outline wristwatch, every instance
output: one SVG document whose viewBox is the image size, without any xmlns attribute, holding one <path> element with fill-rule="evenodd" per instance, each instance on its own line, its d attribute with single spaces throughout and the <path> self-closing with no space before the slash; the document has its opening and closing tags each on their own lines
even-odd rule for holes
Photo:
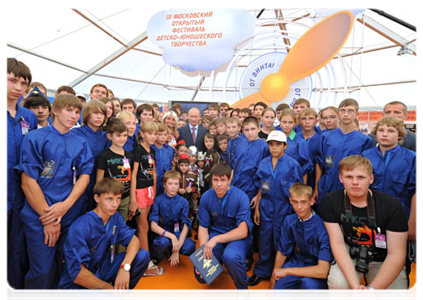
<svg viewBox="0 0 423 300">
<path fill-rule="evenodd" d="M 120 264 L 120 269 L 122 269 L 127 272 L 129 272 L 131 268 L 131 265 L 129 264 L 122 264 L 121 266 Z"/>
<path fill-rule="evenodd" d="M 369 285 L 365 287 L 367 288 L 376 296 L 376 300 L 380 300 L 380 296 L 379 295 L 374 288 L 373 288 Z"/>
</svg>

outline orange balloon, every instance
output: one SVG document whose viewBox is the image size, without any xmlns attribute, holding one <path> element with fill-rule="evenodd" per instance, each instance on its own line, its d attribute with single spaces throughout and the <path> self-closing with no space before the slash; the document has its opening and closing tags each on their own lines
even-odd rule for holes
<svg viewBox="0 0 423 300">
<path fill-rule="evenodd" d="M 263 80 L 260 87 L 260 92 L 264 98 L 272 102 L 281 100 L 285 98 L 289 92 L 289 82 L 287 78 L 284 74 L 280 73 L 273 73 L 266 76 Z"/>
</svg>

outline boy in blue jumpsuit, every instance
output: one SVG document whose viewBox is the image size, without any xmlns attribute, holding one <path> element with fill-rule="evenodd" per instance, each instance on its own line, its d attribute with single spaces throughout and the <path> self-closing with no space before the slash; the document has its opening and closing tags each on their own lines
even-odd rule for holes
<svg viewBox="0 0 423 300">
<path fill-rule="evenodd" d="M 178 171 L 172 170 L 164 173 L 163 181 L 165 192 L 157 197 L 155 199 L 150 215 L 150 227 L 152 232 L 155 233 L 151 249 L 152 255 L 152 259 L 159 261 L 164 257 L 166 251 L 169 251 L 169 260 L 172 267 L 179 263 L 179 254 L 190 256 L 195 251 L 196 243 L 186 236 L 191 229 L 191 222 L 189 218 L 189 205 L 185 198 L 178 195 L 179 185 L 181 177 Z"/>
<path fill-rule="evenodd" d="M 29 133 L 23 141 L 21 149 L 21 163 L 16 169 L 21 174 L 22 182 L 22 188 L 26 196 L 26 200 L 20 215 L 24 223 L 24 228 L 30 264 L 30 269 L 25 278 L 25 287 L 30 289 L 55 288 L 60 274 L 62 258 L 62 243 L 67 233 L 68 228 L 79 215 L 84 204 L 80 199 L 88 184 L 94 163 L 87 141 L 69 132 L 79 118 L 81 103 L 79 99 L 69 94 L 64 94 L 56 97 L 52 105 L 53 119 L 53 125 L 42 128 Z"/>
<path fill-rule="evenodd" d="M 155 151 L 155 157 L 156 169 L 157 175 L 156 196 L 163 194 L 164 190 L 163 177 L 166 172 L 172 169 L 173 154 L 170 154 L 169 150 L 167 147 L 166 142 L 169 128 L 164 124 L 158 123 L 158 132 L 156 142 L 151 146 Z"/>
<path fill-rule="evenodd" d="M 294 129 L 294 127 L 297 122 L 297 115 L 293 109 L 286 109 L 281 113 L 280 122 L 282 131 L 284 132 L 287 138 L 287 143 L 288 145 L 285 154 L 293 158 L 300 164 L 302 171 L 303 177 L 303 181 L 307 182 L 308 172 L 313 169 L 312 163 L 310 158 L 309 149 L 307 144 L 304 139 L 300 137 Z"/>
<path fill-rule="evenodd" d="M 322 219 L 313 211 L 311 207 L 313 203 L 312 197 L 312 188 L 302 183 L 294 183 L 289 190 L 291 203 L 295 213 L 286 217 L 283 223 L 278 250 L 275 261 L 274 269 L 270 283 L 268 288 L 283 289 L 327 289 L 327 278 L 333 257 L 331 251 L 329 238 Z"/>
<path fill-rule="evenodd" d="M 286 216 L 293 213 L 292 208 L 289 202 L 289 188 L 292 184 L 303 180 L 301 167 L 296 160 L 285 154 L 285 150 L 287 146 L 286 136 L 282 131 L 270 131 L 267 140 L 269 151 L 273 155 L 262 160 L 258 168 L 255 180 L 255 185 L 259 188 L 261 197 L 255 209 L 254 221 L 259 227 L 259 259 L 254 269 L 254 274 L 249 280 L 249 286 L 257 285 L 261 280 L 270 278 L 272 274 L 275 254 L 279 241 L 282 223 Z"/>
<path fill-rule="evenodd" d="M 237 147 L 236 149 L 232 180 L 231 184 L 237 187 L 246 193 L 252 202 L 251 204 L 254 208 L 258 190 L 254 183 L 254 179 L 258 166 L 262 159 L 270 155 L 267 144 L 257 136 L 260 129 L 258 121 L 255 117 L 247 117 L 243 123 L 243 131 L 248 141 L 246 147 Z"/>
<path fill-rule="evenodd" d="M 374 180 L 371 188 L 391 195 L 398 199 L 404 208 L 408 219 L 408 239 L 409 243 L 415 243 L 419 244 L 420 218 L 420 157 L 417 153 L 399 145 L 398 141 L 404 138 L 407 134 L 406 130 L 404 126 L 404 121 L 398 118 L 388 116 L 381 118 L 371 132 L 375 135 L 378 146 L 370 149 L 363 152 L 362 156 L 368 158 L 372 164 L 373 170 Z M 406 265 L 407 276 L 411 271 L 411 261 L 407 254 Z M 419 268 L 420 263 L 419 259 L 420 253 L 419 248 L 415 254 Z"/>
<path fill-rule="evenodd" d="M 302 129 L 298 136 L 304 139 L 308 146 L 310 159 L 313 167 L 309 170 L 306 183 L 314 189 L 315 183 L 315 171 L 314 167 L 315 163 L 315 157 L 319 148 L 320 142 L 320 134 L 317 130 L 318 126 L 314 126 L 317 124 L 317 119 L 318 113 L 312 108 L 306 108 L 300 112 L 299 119 Z"/>
<path fill-rule="evenodd" d="M 98 158 L 101 152 L 108 148 L 111 144 L 107 137 L 107 133 L 99 129 L 105 124 L 107 116 L 107 108 L 105 104 L 98 100 L 92 100 L 84 106 L 82 114 L 82 126 L 72 129 L 71 133 L 79 136 L 87 141 L 94 159 L 94 170 L 96 170 Z M 84 194 L 85 198 L 83 203 L 87 206 L 83 208 L 82 213 L 92 210 L 96 205 L 93 199 L 93 195 L 92 191 L 96 181 L 96 172 L 92 172 L 90 178 L 90 182 Z"/>
<path fill-rule="evenodd" d="M 373 143 L 369 137 L 362 133 L 354 129 L 354 123 L 359 107 L 357 101 L 348 97 L 339 104 L 338 115 L 340 123 L 339 128 L 322 133 L 319 150 L 316 156 L 316 186 L 313 192 L 313 197 L 316 203 L 317 199 L 317 213 L 320 213 L 320 209 L 321 201 L 326 193 L 343 188 L 342 184 L 339 180 L 338 166 L 340 161 L 347 156 L 356 155 L 361 155 L 364 151 L 373 147 Z"/>
<path fill-rule="evenodd" d="M 69 233 L 64 246 L 65 260 L 65 267 L 60 279 L 59 288 L 70 289 L 133 289 L 136 285 L 146 270 L 149 262 L 149 255 L 147 251 L 140 248 L 138 238 L 134 235 L 135 230 L 126 225 L 124 220 L 117 210 L 119 206 L 124 188 L 122 184 L 114 178 L 108 177 L 97 182 L 93 191 L 97 207 L 81 216 L 70 226 Z M 126 246 L 126 252 L 116 254 L 115 249 L 117 243 Z"/>
<path fill-rule="evenodd" d="M 233 172 L 231 184 L 245 192 L 249 198 L 251 210 L 250 209 L 251 218 L 253 218 L 258 197 L 258 188 L 255 186 L 254 179 L 259 165 L 262 160 L 270 155 L 266 142 L 259 138 L 260 125 L 256 117 L 248 117 L 244 119 L 243 126 L 243 132 L 247 140 L 246 146 L 242 146 L 239 142 L 236 146 L 233 164 Z M 258 234 L 259 230 L 257 225 L 253 224 L 253 245 L 248 254 L 248 269 L 250 269 L 253 262 L 253 252 L 258 250 Z M 240 143 L 242 138 L 238 137 Z"/>
<path fill-rule="evenodd" d="M 17 104 L 18 100 L 24 93 L 30 83 L 32 78 L 30 70 L 25 64 L 13 58 L 7 58 L 7 145 L 8 149 L 7 158 L 7 218 L 8 226 L 7 230 L 8 236 L 7 248 L 8 252 L 8 271 L 7 276 L 9 284 L 14 288 L 23 288 L 25 274 L 28 268 L 28 263 L 22 222 L 19 215 L 24 203 L 24 195 L 21 188 L 21 180 L 17 173 L 15 173 L 14 168 L 19 165 L 20 159 L 19 155 L 22 141 L 28 132 L 37 129 L 37 117 L 33 112 Z"/>
<path fill-rule="evenodd" d="M 233 169 L 234 165 L 236 149 L 239 148 L 243 148 L 247 146 L 248 141 L 245 137 L 240 135 L 240 133 L 241 127 L 239 122 L 241 122 L 236 118 L 230 118 L 226 120 L 226 129 L 227 127 L 226 133 L 229 137 L 227 149 L 229 163 L 228 163 Z"/>
<path fill-rule="evenodd" d="M 247 252 L 251 246 L 252 242 L 251 234 L 252 222 L 250 217 L 249 198 L 243 191 L 229 184 L 229 179 L 231 174 L 231 170 L 229 166 L 223 163 L 219 163 L 212 167 L 211 174 L 212 188 L 203 194 L 198 211 L 198 220 L 199 224 L 198 235 L 199 246 L 204 245 L 203 252 L 205 258 L 210 259 L 214 255 L 220 262 L 224 264 L 237 289 L 248 289 L 248 281 L 246 260 Z M 206 283 L 196 269 L 194 269 L 194 274 L 197 280 L 201 283 Z"/>
</svg>

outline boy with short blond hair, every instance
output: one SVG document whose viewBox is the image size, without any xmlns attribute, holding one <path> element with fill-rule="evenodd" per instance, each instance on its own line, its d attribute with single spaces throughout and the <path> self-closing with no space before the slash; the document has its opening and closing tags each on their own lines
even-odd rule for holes
<svg viewBox="0 0 423 300">
<path fill-rule="evenodd" d="M 404 266 L 407 250 L 407 238 L 408 234 L 407 217 L 403 207 L 400 202 L 391 195 L 375 190 L 369 189 L 374 179 L 372 164 L 368 159 L 358 155 L 344 157 L 339 163 L 338 172 L 343 188 L 327 193 L 324 197 L 321 209 L 322 217 L 329 236 L 331 248 L 336 262 L 330 266 L 330 271 L 328 277 L 328 288 L 333 289 L 406 289 L 408 285 Z M 360 284 L 364 277 L 367 286 Z"/>
<path fill-rule="evenodd" d="M 121 111 L 116 115 L 116 119 L 120 120 L 121 121 L 127 126 L 128 130 L 128 134 L 127 141 L 125 144 L 123 148 L 127 151 L 132 153 L 134 149 L 138 143 L 137 139 L 138 133 L 136 118 L 134 114 L 128 111 Z"/>
<path fill-rule="evenodd" d="M 155 165 L 157 176 L 156 196 L 160 195 L 164 192 L 163 179 L 164 174 L 168 171 L 172 169 L 173 153 L 170 153 L 168 148 L 166 147 L 166 143 L 168 135 L 169 127 L 162 123 L 158 123 L 158 129 L 157 138 L 155 142 L 151 147 L 155 150 L 156 165 Z"/>
<path fill-rule="evenodd" d="M 28 133 L 22 143 L 21 150 L 21 161 L 17 169 L 22 179 L 22 189 L 26 196 L 26 200 L 20 215 L 24 221 L 24 229 L 29 257 L 30 269 L 25 278 L 25 288 L 36 289 L 46 289 L 57 288 L 57 275 L 61 268 L 57 263 L 63 260 L 62 251 L 63 243 L 60 242 L 65 239 L 69 227 L 82 212 L 84 202 L 82 197 L 88 185 L 94 164 L 94 160 L 88 143 L 80 137 L 69 133 L 71 129 L 79 118 L 82 106 L 80 100 L 74 96 L 67 94 L 57 96 L 53 102 L 52 109 L 52 125 Z"/>
<path fill-rule="evenodd" d="M 100 129 L 107 122 L 107 108 L 105 104 L 98 100 L 90 100 L 84 107 L 82 114 L 82 124 L 84 125 L 72 129 L 70 134 L 78 135 L 87 141 L 93 156 L 95 164 L 93 169 L 97 169 L 97 163 L 100 153 L 108 147 L 109 141 L 105 132 Z M 84 213 L 93 209 L 96 205 L 93 199 L 92 190 L 96 181 L 96 172 L 93 172 L 90 177 L 90 182 L 85 192 L 86 199 L 84 199 L 85 206 L 83 210 Z"/>
<path fill-rule="evenodd" d="M 409 230 L 409 240 L 413 241 L 416 237 L 416 154 L 415 152 L 401 146 L 401 141 L 406 135 L 406 130 L 404 126 L 404 121 L 398 118 L 388 116 L 380 119 L 372 131 L 375 136 L 378 143 L 377 146 L 363 152 L 362 156 L 368 158 L 372 164 L 375 179 L 371 186 L 373 189 L 387 193 L 397 198 L 402 204 L 407 214 Z"/>
<path fill-rule="evenodd" d="M 243 123 L 244 133 L 248 141 L 245 148 L 237 146 L 235 151 L 234 158 L 232 176 L 232 184 L 246 193 L 250 201 L 250 212 L 253 217 L 259 194 L 259 190 L 255 184 L 254 179 L 261 161 L 270 155 L 269 148 L 265 141 L 259 138 L 260 125 L 258 119 L 254 117 L 247 117 Z M 255 247 L 258 247 L 258 227 L 254 227 L 253 230 L 254 241 Z M 248 259 L 249 263 L 253 263 L 253 245 L 248 254 Z"/>
<path fill-rule="evenodd" d="M 70 226 L 68 237 L 64 246 L 65 265 L 60 281 L 59 288 L 70 289 L 133 289 L 136 285 L 146 270 L 149 262 L 149 255 L 147 251 L 140 248 L 138 239 L 135 235 L 135 230 L 129 228 L 116 210 L 120 204 L 124 188 L 118 180 L 109 177 L 101 179 L 94 187 L 94 198 L 97 204 L 95 209 L 86 213 L 80 217 Z M 126 252 L 117 254 L 115 250 L 116 244 L 127 245 Z"/>
<path fill-rule="evenodd" d="M 163 179 L 164 193 L 157 197 L 155 199 L 149 218 L 151 230 L 155 235 L 153 241 L 152 254 L 152 258 L 159 261 L 164 257 L 166 251 L 168 251 L 168 255 L 171 267 L 176 266 L 179 262 L 179 254 L 190 256 L 195 250 L 196 243 L 186 236 L 192 225 L 189 216 L 189 203 L 182 197 L 178 193 L 181 177 L 178 171 L 170 170 L 164 174 Z"/>
<path fill-rule="evenodd" d="M 315 159 L 319 146 L 320 142 L 320 135 L 315 131 L 317 122 L 317 118 L 318 114 L 313 108 L 306 108 L 300 112 L 299 119 L 302 131 L 297 134 L 303 138 L 306 142 L 308 146 L 310 159 L 313 167 L 309 169 L 306 184 L 314 188 L 315 182 L 315 171 L 314 166 L 316 162 Z"/>
<path fill-rule="evenodd" d="M 282 289 L 327 289 L 327 284 L 326 280 L 333 257 L 331 251 L 329 238 L 322 219 L 313 211 L 312 188 L 302 183 L 297 182 L 290 186 L 289 191 L 290 196 L 289 200 L 295 213 L 286 217 L 283 222 L 274 268 L 269 288 Z"/>
</svg>

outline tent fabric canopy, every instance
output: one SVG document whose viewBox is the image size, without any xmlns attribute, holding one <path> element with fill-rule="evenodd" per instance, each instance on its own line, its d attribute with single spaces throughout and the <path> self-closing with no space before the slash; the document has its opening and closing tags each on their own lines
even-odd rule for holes
<svg viewBox="0 0 423 300">
<path fill-rule="evenodd" d="M 12 31 L 7 31 L 7 57 L 15 57 L 28 65 L 33 75 L 33 81 L 39 81 L 47 87 L 49 96 L 53 96 L 57 88 L 62 85 L 70 85 L 79 93 L 89 94 L 90 88 L 95 84 L 101 82 L 111 89 L 118 98 L 131 98 L 139 102 L 154 102 L 167 105 L 169 101 L 183 101 L 222 102 L 224 98 L 230 104 L 239 100 L 239 79 L 248 64 L 264 53 L 279 50 L 270 46 L 254 47 L 244 54 L 229 79 L 225 77 L 227 73 L 223 66 L 213 73 L 185 72 L 164 63 L 160 50 L 148 38 L 146 31 L 148 20 L 156 13 L 167 8 L 148 8 L 116 9 L 98 6 L 93 9 L 72 9 L 58 8 L 45 19 L 37 18 L 36 22 L 29 23 L 34 13 L 33 9 L 22 9 L 20 19 L 23 24 Z M 380 107 L 390 101 L 399 100 L 411 106 L 417 104 L 417 58 L 415 53 L 401 56 L 397 55 L 401 47 L 407 47 L 412 52 L 415 48 L 417 33 L 371 10 L 367 9 L 357 16 L 352 33 L 340 53 L 344 64 L 346 79 L 338 81 L 331 93 L 338 93 L 337 88 L 346 89 L 347 96 L 357 99 L 361 106 L 371 106 Z M 285 33 L 300 36 L 305 29 L 291 24 L 296 23 L 311 27 L 316 20 L 315 9 L 265 9 L 256 21 L 256 34 L 274 31 L 277 35 Z M 395 15 L 412 25 L 415 17 L 410 11 L 410 15 Z M 262 9 L 250 9 L 249 12 L 256 17 Z M 340 73 L 335 61 L 333 73 L 337 77 Z M 335 103 L 321 103 L 312 99 L 312 106 Z M 282 23 L 264 26 L 263 24 L 286 20 L 286 23 Z M 240 44 L 234 54 L 241 48 Z"/>
</svg>

